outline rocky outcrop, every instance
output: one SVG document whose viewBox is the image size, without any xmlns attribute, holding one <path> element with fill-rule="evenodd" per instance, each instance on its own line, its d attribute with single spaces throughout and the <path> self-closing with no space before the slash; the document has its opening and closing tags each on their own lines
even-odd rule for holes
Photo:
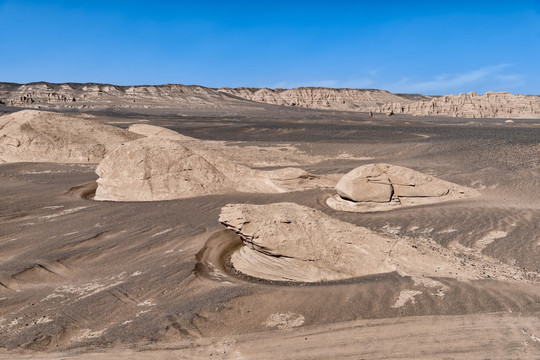
<svg viewBox="0 0 540 360">
<path fill-rule="evenodd" d="M 140 201 L 165 200 L 225 192 L 230 191 L 236 183 L 224 173 L 223 169 L 217 168 L 207 159 L 177 142 L 149 137 L 125 144 L 114 151 L 101 162 L 95 171 L 99 176 L 95 199 L 100 200 L 129 201 Z M 221 163 L 225 168 L 228 163 Z"/>
<path fill-rule="evenodd" d="M 0 101 L 7 106 L 30 108 L 70 109 L 108 109 L 112 108 L 127 109 L 206 109 L 217 109 L 231 107 L 246 106 L 245 102 L 212 89 L 200 86 L 190 86 L 169 84 L 165 85 L 120 86 L 105 84 L 88 83 L 84 84 L 76 83 L 57 84 L 42 82 L 24 84 L 0 83 Z"/>
<path fill-rule="evenodd" d="M 396 95 L 384 90 L 366 89 L 339 89 L 316 87 L 301 87 L 292 89 L 244 88 L 221 88 L 219 91 L 253 101 L 279 105 L 294 106 L 308 108 L 337 110 L 344 111 L 362 111 L 366 112 L 372 108 L 385 103 L 396 102 L 408 103 L 414 101 L 413 98 L 427 98 L 420 95 L 413 97 L 408 97 Z"/>
<path fill-rule="evenodd" d="M 237 233 L 243 241 L 243 246 L 231 255 L 231 262 L 235 269 L 247 275 L 268 280 L 311 282 L 327 281 L 396 271 L 403 275 L 434 276 L 452 273 L 454 277 L 471 278 L 478 276 L 476 268 L 459 265 L 461 259 L 452 257 L 447 250 L 434 243 L 425 243 L 415 240 L 403 238 L 391 238 L 379 235 L 365 228 L 338 220 L 314 209 L 292 203 L 276 203 L 267 205 L 229 204 L 222 208 L 219 220 L 223 225 Z"/>
<path fill-rule="evenodd" d="M 95 171 L 99 176 L 95 199 L 117 201 L 151 201 L 187 198 L 205 195 L 238 192 L 271 193 L 279 193 L 325 186 L 327 180 L 320 180 L 303 170 L 295 168 L 287 168 L 270 171 L 255 170 L 201 149 L 196 140 L 185 141 L 182 137 L 176 138 L 169 133 L 165 137 L 151 136 L 124 144 L 118 147 L 104 158 Z"/>
<path fill-rule="evenodd" d="M 191 86 L 172 84 L 159 85 L 123 86 L 89 83 L 82 84 L 78 83 L 55 84 L 43 82 L 24 84 L 0 83 L 0 105 L 29 108 L 70 109 L 130 109 L 144 112 L 144 109 L 205 112 L 224 114 L 236 114 L 247 111 L 256 114 L 268 114 L 267 110 L 277 110 L 271 105 L 288 106 L 291 113 L 295 113 L 294 107 L 330 110 L 390 114 L 408 114 L 420 116 L 444 116 L 478 118 L 540 118 L 540 96 L 528 96 L 489 92 L 483 95 L 473 93 L 436 97 L 413 94 L 393 94 L 387 91 L 372 89 L 340 89 L 316 87 L 302 87 L 291 89 L 245 88 L 229 88 L 213 89 L 195 85 Z"/>
<path fill-rule="evenodd" d="M 388 115 L 401 114 L 407 114 L 419 116 L 444 116 L 474 118 L 540 118 L 540 96 L 533 96 L 515 95 L 504 92 L 488 92 L 483 95 L 479 95 L 473 92 L 464 94 L 435 97 L 418 95 L 396 94 L 381 90 L 355 89 L 308 88 L 291 89 L 223 88 L 219 91 L 253 101 L 281 105 L 304 107 L 309 108 L 380 113 Z"/>
<path fill-rule="evenodd" d="M 389 114 L 409 114 L 417 116 L 443 116 L 473 118 L 540 118 L 540 96 L 535 96 L 515 95 L 505 92 L 488 92 L 482 95 L 472 92 L 466 94 L 450 95 L 414 102 L 390 102 L 370 109 L 375 112 Z"/>
<path fill-rule="evenodd" d="M 25 110 L 0 117 L 0 162 L 49 162 L 72 163 L 97 163 L 102 160 L 105 155 L 120 144 L 140 138 L 142 136 L 111 126 L 103 125 L 85 118 L 81 116 L 31 110 Z"/>
<path fill-rule="evenodd" d="M 354 169 L 342 177 L 336 185 L 336 190 L 338 194 L 327 199 L 327 204 L 337 210 L 357 212 L 368 211 L 381 211 L 399 207 L 433 203 L 470 197 L 478 195 L 477 191 L 464 187 L 403 167 L 385 164 L 369 164 Z"/>
<path fill-rule="evenodd" d="M 83 84 L 74 83 L 58 84 L 40 82 L 26 84 L 0 83 L 0 101 L 8 106 L 42 108 L 102 109 L 106 108 L 155 109 L 220 109 L 257 106 L 251 102 L 319 109 L 349 111 L 367 111 L 371 108 L 387 103 L 398 102 L 409 103 L 419 98 L 424 99 L 421 95 L 397 95 L 381 90 L 347 89 L 337 89 L 314 87 L 307 87 L 291 89 L 281 89 L 231 88 L 213 89 L 200 86 L 191 86 L 172 84 L 161 85 L 121 86 L 91 83 Z"/>
</svg>

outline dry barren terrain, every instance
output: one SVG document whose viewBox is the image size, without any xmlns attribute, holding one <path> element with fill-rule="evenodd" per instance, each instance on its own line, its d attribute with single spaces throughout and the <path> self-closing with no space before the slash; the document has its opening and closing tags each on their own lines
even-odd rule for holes
<svg viewBox="0 0 540 360">
<path fill-rule="evenodd" d="M 159 125 L 194 139 L 182 143 L 206 159 L 221 157 L 256 174 L 292 167 L 304 170 L 302 180 L 325 180 L 313 186 L 289 185 L 285 191 L 228 191 L 196 193 L 192 196 L 160 201 L 95 201 L 97 163 L 39 161 L 39 151 L 32 161 L 11 159 L 0 165 L 0 358 L 187 358 L 235 359 L 298 358 L 539 358 L 540 350 L 540 122 L 533 120 L 480 119 L 377 114 L 301 109 L 250 102 L 246 108 L 237 104 L 238 98 L 220 94 L 233 103 L 221 116 L 214 109 L 197 113 L 197 109 L 160 112 L 101 109 L 84 116 L 84 121 L 124 129 L 134 124 Z M 342 236 L 349 246 L 362 245 L 348 235 L 364 233 L 385 244 L 381 250 L 402 249 L 403 257 L 395 257 L 396 271 L 384 266 L 370 274 L 320 282 L 278 281 L 251 276 L 236 270 L 230 260 L 252 232 L 236 233 L 219 222 L 222 209 L 230 204 L 266 205 L 288 202 L 324 215 L 325 224 L 344 224 L 351 231 Z M 337 194 L 332 184 L 354 168 L 375 162 L 405 167 L 478 192 L 478 196 L 384 211 L 359 213 L 335 210 L 327 205 L 327 199 Z M 409 270 L 419 266 L 403 263 L 429 254 L 429 272 Z M 289 260 L 277 263 L 286 266 L 303 257 L 301 253 L 288 254 Z M 300 219 L 276 219 L 286 226 Z M 326 257 L 311 258 L 315 267 Z M 126 144 L 138 137 L 129 133 Z M 348 257 L 349 264 L 363 261 Z M 339 263 L 349 255 L 343 254 L 335 262 Z M 82 114 L 67 113 L 77 120 Z M 19 109 L 4 107 L 5 113 Z M 264 248 L 261 256 L 272 256 Z"/>
</svg>

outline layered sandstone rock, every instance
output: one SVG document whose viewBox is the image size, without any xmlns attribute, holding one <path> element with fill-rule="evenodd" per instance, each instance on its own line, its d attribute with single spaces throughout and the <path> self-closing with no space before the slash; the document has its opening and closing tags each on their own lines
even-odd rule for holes
<svg viewBox="0 0 540 360">
<path fill-rule="evenodd" d="M 408 103 L 413 101 L 413 99 L 426 98 L 420 95 L 406 97 L 393 94 L 387 91 L 370 89 L 339 89 L 316 87 L 303 87 L 299 88 L 289 89 L 226 88 L 219 89 L 219 91 L 253 101 L 279 105 L 294 106 L 319 109 L 326 109 L 348 111 L 367 111 L 371 108 L 385 103 L 396 102 Z"/>
<path fill-rule="evenodd" d="M 242 109 L 249 109 L 256 113 L 264 113 L 265 109 L 260 103 L 328 110 L 370 112 L 386 114 L 408 114 L 420 116 L 444 116 L 478 118 L 540 118 L 540 96 L 515 95 L 503 92 L 488 92 L 483 95 L 472 93 L 436 97 L 413 94 L 393 94 L 387 91 L 371 89 L 340 89 L 316 87 L 304 87 L 289 89 L 247 88 L 229 88 L 213 89 L 200 86 L 189 86 L 173 84 L 160 85 L 122 86 L 89 83 L 85 84 L 70 83 L 58 84 L 40 82 L 26 84 L 0 83 L 0 105 L 29 108 L 74 109 L 107 109 L 112 108 L 180 110 L 208 111 L 223 114 L 235 114 Z"/>
<path fill-rule="evenodd" d="M 278 203 L 265 205 L 230 204 L 222 208 L 219 221 L 228 228 L 236 232 L 245 244 L 231 256 L 231 262 L 235 269 L 247 275 L 274 281 L 290 281 L 313 282 L 345 279 L 353 277 L 397 271 L 404 275 L 433 276 L 452 273 L 459 278 L 473 278 L 478 276 L 474 268 L 467 269 L 460 265 L 460 259 L 453 259 L 446 250 L 433 243 L 424 243 L 404 238 L 391 238 L 379 235 L 365 228 L 338 220 L 314 209 L 292 203 Z"/>
<path fill-rule="evenodd" d="M 535 96 L 515 95 L 505 92 L 488 92 L 482 95 L 472 92 L 466 94 L 450 95 L 414 102 L 390 102 L 371 109 L 372 111 L 389 114 L 409 114 L 419 116 L 444 116 L 474 118 L 540 118 L 540 96 Z"/>
<path fill-rule="evenodd" d="M 465 198 L 478 195 L 476 190 L 464 187 L 403 167 L 385 164 L 369 164 L 354 169 L 342 177 L 336 185 L 336 190 L 338 194 L 327 199 L 327 204 L 334 209 L 339 210 L 360 212 L 365 211 L 378 211 L 387 210 L 398 207 L 418 205 Z"/>
<path fill-rule="evenodd" d="M 56 113 L 31 110 L 25 110 L 0 117 L 0 162 L 51 162 L 74 163 L 98 163 L 109 152 L 119 145 L 140 138 L 140 135 L 85 119 L 81 116 L 61 114 Z"/>
<path fill-rule="evenodd" d="M 88 83 L 84 84 L 76 83 L 57 84 L 42 82 L 24 84 L 0 83 L 0 102 L 7 106 L 43 109 L 108 109 L 112 108 L 155 109 L 170 109 L 217 110 L 225 108 L 235 108 L 239 106 L 245 106 L 246 101 L 241 101 L 216 90 L 200 86 L 191 86 L 171 84 L 162 85 L 120 86 L 105 84 Z"/>
<path fill-rule="evenodd" d="M 177 139 L 169 133 L 167 137 L 152 136 L 127 143 L 117 148 L 105 157 L 95 171 L 99 176 L 95 199 L 100 200 L 125 201 L 150 201 L 186 198 L 204 195 L 237 192 L 279 193 L 325 186 L 325 180 L 320 181 L 303 170 L 294 168 L 287 168 L 270 171 L 255 170 L 201 149 L 194 144 Z"/>
</svg>

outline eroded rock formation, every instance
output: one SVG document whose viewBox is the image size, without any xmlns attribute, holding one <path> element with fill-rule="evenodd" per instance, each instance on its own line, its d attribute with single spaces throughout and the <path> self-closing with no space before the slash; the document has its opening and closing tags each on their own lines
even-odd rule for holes
<svg viewBox="0 0 540 360">
<path fill-rule="evenodd" d="M 24 84 L 0 83 L 0 101 L 7 106 L 42 109 L 109 109 L 113 108 L 128 109 L 181 109 L 206 110 L 230 108 L 246 105 L 245 102 L 227 95 L 216 90 L 200 86 L 192 86 L 169 84 L 164 85 L 120 86 L 106 84 L 86 83 L 74 83 L 56 84 L 43 82 Z"/>
<path fill-rule="evenodd" d="M 437 97 L 414 94 L 394 94 L 384 90 L 368 89 L 341 89 L 317 87 L 302 87 L 290 89 L 248 88 L 229 88 L 213 89 L 195 85 L 189 86 L 176 84 L 129 86 L 90 83 L 84 84 L 71 83 L 61 84 L 38 82 L 26 84 L 0 83 L 0 104 L 18 107 L 61 109 L 132 109 L 142 111 L 146 109 L 161 110 L 207 111 L 222 114 L 235 114 L 239 111 L 248 109 L 255 113 L 264 113 L 265 109 L 260 104 L 268 104 L 317 109 L 389 114 L 408 114 L 420 116 L 444 116 L 478 118 L 540 118 L 540 96 L 529 96 L 490 92 L 480 95 L 473 93 Z"/>
<path fill-rule="evenodd" d="M 278 203 L 265 205 L 230 204 L 222 208 L 219 221 L 240 236 L 244 245 L 231 256 L 231 262 L 236 269 L 244 274 L 268 280 L 314 282 L 344 279 L 353 277 L 397 271 L 403 275 L 426 276 L 434 276 L 452 273 L 454 277 L 465 278 L 473 278 L 478 276 L 474 267 L 460 266 L 460 259 L 451 257 L 447 250 L 431 242 L 425 243 L 411 239 L 385 237 L 367 229 L 335 219 L 317 210 L 292 203 Z"/>
<path fill-rule="evenodd" d="M 403 167 L 385 164 L 369 164 L 354 169 L 342 177 L 336 185 L 336 190 L 338 194 L 327 199 L 327 204 L 337 210 L 357 212 L 368 211 L 381 211 L 399 207 L 433 203 L 464 198 L 478 195 L 476 190 L 464 187 Z"/>
<path fill-rule="evenodd" d="M 180 141 L 169 132 L 166 137 L 152 136 L 123 144 L 106 156 L 95 170 L 99 177 L 95 200 L 130 201 L 150 201 L 175 199 L 222 193 L 241 192 L 278 193 L 326 186 L 325 180 L 320 181 L 303 170 L 295 168 L 287 168 L 270 171 L 262 171 L 236 164 L 232 161 L 200 149 L 194 141 L 183 141 L 181 134 Z"/>
<path fill-rule="evenodd" d="M 326 109 L 348 111 L 369 111 L 370 108 L 386 103 L 397 102 L 408 103 L 414 101 L 414 99 L 424 99 L 425 97 L 418 95 L 401 96 L 393 94 L 387 91 L 372 89 L 339 89 L 316 87 L 302 87 L 293 89 L 243 88 L 225 88 L 219 89 L 219 91 L 253 101 L 261 102 L 279 105 L 294 106 L 319 109 Z"/>
<path fill-rule="evenodd" d="M 25 110 L 0 117 L 0 162 L 50 162 L 73 163 L 98 163 L 109 152 L 120 144 L 140 138 L 141 136 L 112 126 L 104 125 L 88 120 L 81 116 L 31 110 Z"/>
<path fill-rule="evenodd" d="M 370 109 L 376 112 L 390 114 L 409 114 L 419 116 L 442 116 L 476 118 L 540 118 L 540 96 L 535 96 L 515 95 L 505 92 L 488 92 L 482 95 L 472 92 L 466 94 L 450 95 L 414 102 L 389 102 L 383 105 Z"/>
</svg>

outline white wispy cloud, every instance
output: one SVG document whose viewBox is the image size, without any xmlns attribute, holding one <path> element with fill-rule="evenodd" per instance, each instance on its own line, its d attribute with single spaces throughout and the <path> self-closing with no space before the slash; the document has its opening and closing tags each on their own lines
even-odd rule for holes
<svg viewBox="0 0 540 360">
<path fill-rule="evenodd" d="M 522 85 L 527 81 L 523 74 L 513 73 L 508 71 L 514 65 L 505 63 L 496 65 L 483 67 L 465 72 L 454 74 L 440 74 L 435 76 L 431 79 L 423 81 L 415 81 L 415 79 L 410 77 L 403 77 L 398 81 L 385 84 L 379 71 L 373 70 L 366 72 L 364 77 L 338 80 L 316 80 L 304 82 L 296 81 L 283 81 L 273 84 L 272 88 L 320 87 L 343 88 L 370 88 L 374 87 L 400 93 L 444 94 L 464 92 L 472 91 L 483 92 L 490 90 L 495 91 L 508 91 Z"/>
<path fill-rule="evenodd" d="M 291 82 L 283 81 L 276 83 L 271 86 L 273 88 L 283 88 L 310 87 L 319 87 L 342 88 L 364 88 L 369 86 L 373 84 L 374 80 L 370 78 L 363 78 L 359 79 L 353 79 L 345 81 L 331 80 L 319 80 L 304 82 Z"/>
<path fill-rule="evenodd" d="M 493 66 L 489 66 L 473 70 L 463 73 L 450 75 L 444 74 L 438 75 L 432 80 L 416 82 L 412 81 L 408 78 L 403 78 L 399 81 L 390 85 L 385 88 L 395 92 L 418 93 L 434 93 L 438 92 L 447 93 L 458 90 L 463 92 L 467 88 L 471 88 L 481 83 L 491 82 L 491 86 L 501 88 L 514 86 L 517 82 L 522 80 L 523 76 L 519 74 L 502 74 L 501 72 L 511 66 L 510 64 L 500 64 Z"/>
<path fill-rule="evenodd" d="M 508 89 L 524 85 L 526 83 L 526 79 L 524 75 L 520 74 L 508 74 L 504 75 L 502 74 L 500 75 L 496 75 L 495 78 L 499 83 L 498 85 L 499 87 L 504 89 Z"/>
<path fill-rule="evenodd" d="M 314 80 L 316 81 L 302 82 L 293 82 L 283 81 L 276 83 L 271 86 L 273 88 L 282 88 L 289 89 L 287 88 L 306 87 L 337 87 L 338 85 L 338 81 L 336 80 Z"/>
</svg>

